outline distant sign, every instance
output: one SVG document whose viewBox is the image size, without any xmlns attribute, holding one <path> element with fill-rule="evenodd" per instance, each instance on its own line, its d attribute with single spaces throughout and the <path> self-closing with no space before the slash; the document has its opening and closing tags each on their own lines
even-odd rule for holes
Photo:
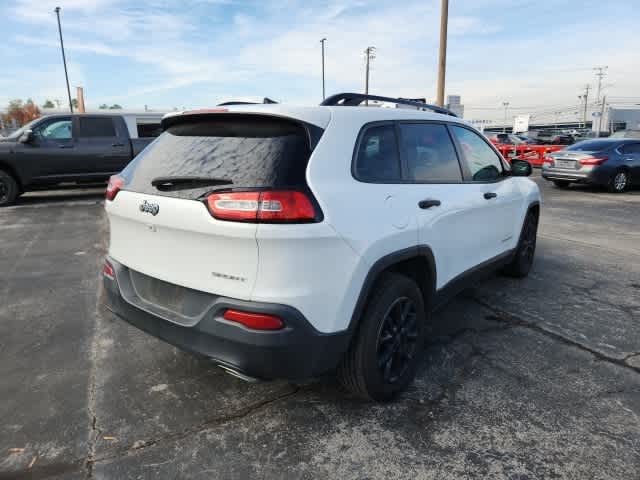
<svg viewBox="0 0 640 480">
<path fill-rule="evenodd" d="M 599 112 L 596 111 L 592 113 L 592 116 L 595 117 L 601 117 L 603 113 Z"/>
<path fill-rule="evenodd" d="M 529 128 L 530 115 L 518 115 L 514 117 L 514 122 L 513 133 L 528 132 Z"/>
</svg>

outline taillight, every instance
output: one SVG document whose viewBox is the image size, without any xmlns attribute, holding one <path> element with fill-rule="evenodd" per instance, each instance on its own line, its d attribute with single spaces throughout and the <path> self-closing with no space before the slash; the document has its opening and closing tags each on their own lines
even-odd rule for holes
<svg viewBox="0 0 640 480">
<path fill-rule="evenodd" d="M 595 157 L 585 158 L 580 160 L 579 163 L 583 165 L 600 165 L 608 160 L 608 159 L 607 155 L 603 157 Z"/>
<path fill-rule="evenodd" d="M 545 156 L 543 159 L 543 165 L 548 164 L 546 165 L 552 166 L 554 165 L 554 161 L 552 157 L 548 156 Z"/>
<path fill-rule="evenodd" d="M 270 190 L 268 191 L 213 193 L 207 197 L 207 205 L 212 216 L 219 220 L 274 223 L 311 222 L 317 220 L 317 212 L 308 195 L 300 191 L 280 190 Z"/>
<path fill-rule="evenodd" d="M 105 195 L 106 200 L 113 201 L 117 194 L 121 189 L 124 185 L 124 179 L 116 175 L 109 177 L 109 180 Z"/>
<path fill-rule="evenodd" d="M 278 317 L 273 315 L 247 312 L 231 309 L 229 309 L 224 312 L 223 317 L 225 320 L 241 324 L 248 328 L 258 330 L 278 330 L 284 328 L 284 322 Z"/>
<path fill-rule="evenodd" d="M 115 280 L 115 272 L 113 267 L 109 262 L 105 260 L 104 262 L 102 271 L 103 275 L 111 280 Z"/>
</svg>

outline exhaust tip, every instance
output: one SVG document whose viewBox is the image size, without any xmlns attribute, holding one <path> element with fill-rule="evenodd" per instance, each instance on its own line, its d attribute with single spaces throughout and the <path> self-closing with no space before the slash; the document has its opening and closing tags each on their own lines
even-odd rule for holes
<svg viewBox="0 0 640 480">
<path fill-rule="evenodd" d="M 247 375 L 227 366 L 218 364 L 219 369 L 220 368 L 230 375 L 249 383 L 258 383 L 263 381 L 255 377 L 252 377 Z"/>
</svg>

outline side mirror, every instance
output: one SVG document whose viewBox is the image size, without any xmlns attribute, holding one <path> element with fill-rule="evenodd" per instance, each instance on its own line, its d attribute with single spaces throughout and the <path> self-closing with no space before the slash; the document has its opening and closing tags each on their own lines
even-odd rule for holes
<svg viewBox="0 0 640 480">
<path fill-rule="evenodd" d="M 32 130 L 25 130 L 19 138 L 18 141 L 21 143 L 25 143 L 25 144 L 30 142 L 32 138 Z"/>
<path fill-rule="evenodd" d="M 527 161 L 518 159 L 511 159 L 511 170 L 512 176 L 524 176 L 524 177 L 532 175 L 532 168 L 531 164 Z"/>
</svg>

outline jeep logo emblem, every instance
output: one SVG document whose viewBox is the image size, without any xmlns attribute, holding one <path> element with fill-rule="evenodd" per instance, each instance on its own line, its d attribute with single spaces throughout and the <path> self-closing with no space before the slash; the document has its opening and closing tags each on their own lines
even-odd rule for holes
<svg viewBox="0 0 640 480">
<path fill-rule="evenodd" d="M 144 213 L 149 213 L 155 216 L 159 213 L 159 205 L 154 203 L 149 203 L 145 199 L 141 205 L 140 203 L 139 210 Z"/>
</svg>

